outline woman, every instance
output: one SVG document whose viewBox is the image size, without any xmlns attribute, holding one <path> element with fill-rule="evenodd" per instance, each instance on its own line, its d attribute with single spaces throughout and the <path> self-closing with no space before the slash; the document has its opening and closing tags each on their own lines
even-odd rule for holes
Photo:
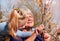
<svg viewBox="0 0 60 41">
<path fill-rule="evenodd" d="M 5 24 L 2 30 L 0 30 L 0 41 L 5 41 L 5 36 L 9 36 L 10 37 L 11 36 L 15 38 L 17 38 L 16 35 L 17 29 L 18 31 L 18 26 L 20 26 L 24 25 L 26 21 L 25 14 L 24 14 L 18 9 L 14 9 L 11 14 L 10 16 L 10 20 L 9 18 L 8 22 L 6 22 L 6 26 Z M 1 26 L 0 28 L 2 28 Z"/>
<path fill-rule="evenodd" d="M 21 30 L 24 32 L 26 32 L 31 31 L 32 33 L 32 29 L 34 29 L 33 25 L 34 27 L 34 21 L 33 16 L 30 10 L 26 8 L 28 10 L 24 10 L 27 12 L 26 15 L 26 16 L 28 20 L 25 25 L 26 27 Z M 38 33 L 37 30 L 33 32 L 32 35 L 27 38 L 26 36 L 26 38 L 22 38 L 23 41 L 39 41 L 37 40 L 42 41 L 44 40 L 42 38 L 40 34 L 38 37 Z"/>
<path fill-rule="evenodd" d="M 39 26 L 35 28 L 35 32 L 29 37 L 27 39 L 25 39 L 25 41 L 50 41 L 51 40 L 51 36 L 47 32 L 43 30 L 45 28 L 44 25 L 42 24 Z M 26 22 L 26 24 L 25 24 L 26 27 L 25 27 L 26 29 L 23 30 L 21 31 L 31 31 L 32 28 L 34 28 L 34 17 L 33 17 L 33 14 L 30 12 L 26 16 L 27 17 L 28 21 Z M 42 35 L 43 32 L 43 35 Z M 29 28 L 30 28 L 30 29 Z M 29 30 L 28 29 L 29 29 Z"/>
<path fill-rule="evenodd" d="M 26 34 L 29 35 L 29 36 L 26 37 L 20 37 L 20 40 L 16 40 L 16 39 L 14 39 L 14 38 L 12 39 L 13 41 L 43 41 L 44 40 L 44 41 L 50 41 L 50 35 L 46 32 L 42 30 L 44 29 L 44 25 L 43 24 L 35 28 L 34 28 L 34 18 L 33 18 L 33 15 L 31 12 L 28 8 L 25 8 L 25 7 L 22 8 L 23 13 L 25 13 L 28 20 L 27 21 L 25 25 L 26 27 L 23 28 L 23 27 L 19 27 L 20 31 L 23 31 L 23 32 L 29 32 L 29 31 L 34 33 L 31 34 L 30 36 L 29 34 Z M 42 37 L 41 34 L 43 33 L 44 36 Z M 44 37 L 44 39 L 43 38 Z M 44 33 L 43 32 L 44 32 Z M 46 37 L 47 36 L 47 37 Z"/>
</svg>

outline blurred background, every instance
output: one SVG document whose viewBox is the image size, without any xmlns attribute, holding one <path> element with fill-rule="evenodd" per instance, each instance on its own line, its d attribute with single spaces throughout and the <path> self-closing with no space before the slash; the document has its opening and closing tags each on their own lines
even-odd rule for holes
<svg viewBox="0 0 60 41">
<path fill-rule="evenodd" d="M 35 20 L 35 26 L 37 26 L 43 23 L 44 24 L 46 28 L 44 29 L 52 36 L 52 40 L 55 41 L 60 41 L 60 31 L 59 33 L 60 29 L 60 0 L 0 0 L 0 23 L 8 20 L 11 12 L 12 10 L 13 9 L 21 6 L 25 6 L 29 8 L 32 12 L 34 16 Z"/>
</svg>

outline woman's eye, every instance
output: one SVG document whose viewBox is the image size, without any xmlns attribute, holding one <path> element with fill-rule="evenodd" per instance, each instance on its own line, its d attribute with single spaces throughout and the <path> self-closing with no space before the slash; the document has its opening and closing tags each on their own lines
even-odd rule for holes
<svg viewBox="0 0 60 41">
<path fill-rule="evenodd" d="M 31 18 L 32 18 L 32 16 L 28 16 Z"/>
</svg>

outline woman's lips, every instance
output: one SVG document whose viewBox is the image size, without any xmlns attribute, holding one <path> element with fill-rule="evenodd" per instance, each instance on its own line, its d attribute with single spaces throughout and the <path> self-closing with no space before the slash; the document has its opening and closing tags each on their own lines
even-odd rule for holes
<svg viewBox="0 0 60 41">
<path fill-rule="evenodd" d="M 27 22 L 28 24 L 33 22 Z"/>
</svg>

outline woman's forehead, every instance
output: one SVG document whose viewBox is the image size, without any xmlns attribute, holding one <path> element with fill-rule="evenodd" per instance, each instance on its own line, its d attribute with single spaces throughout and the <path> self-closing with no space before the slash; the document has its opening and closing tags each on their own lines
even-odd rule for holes
<svg viewBox="0 0 60 41">
<path fill-rule="evenodd" d="M 26 17 L 33 17 L 33 15 L 29 14 L 27 14 Z"/>
</svg>

